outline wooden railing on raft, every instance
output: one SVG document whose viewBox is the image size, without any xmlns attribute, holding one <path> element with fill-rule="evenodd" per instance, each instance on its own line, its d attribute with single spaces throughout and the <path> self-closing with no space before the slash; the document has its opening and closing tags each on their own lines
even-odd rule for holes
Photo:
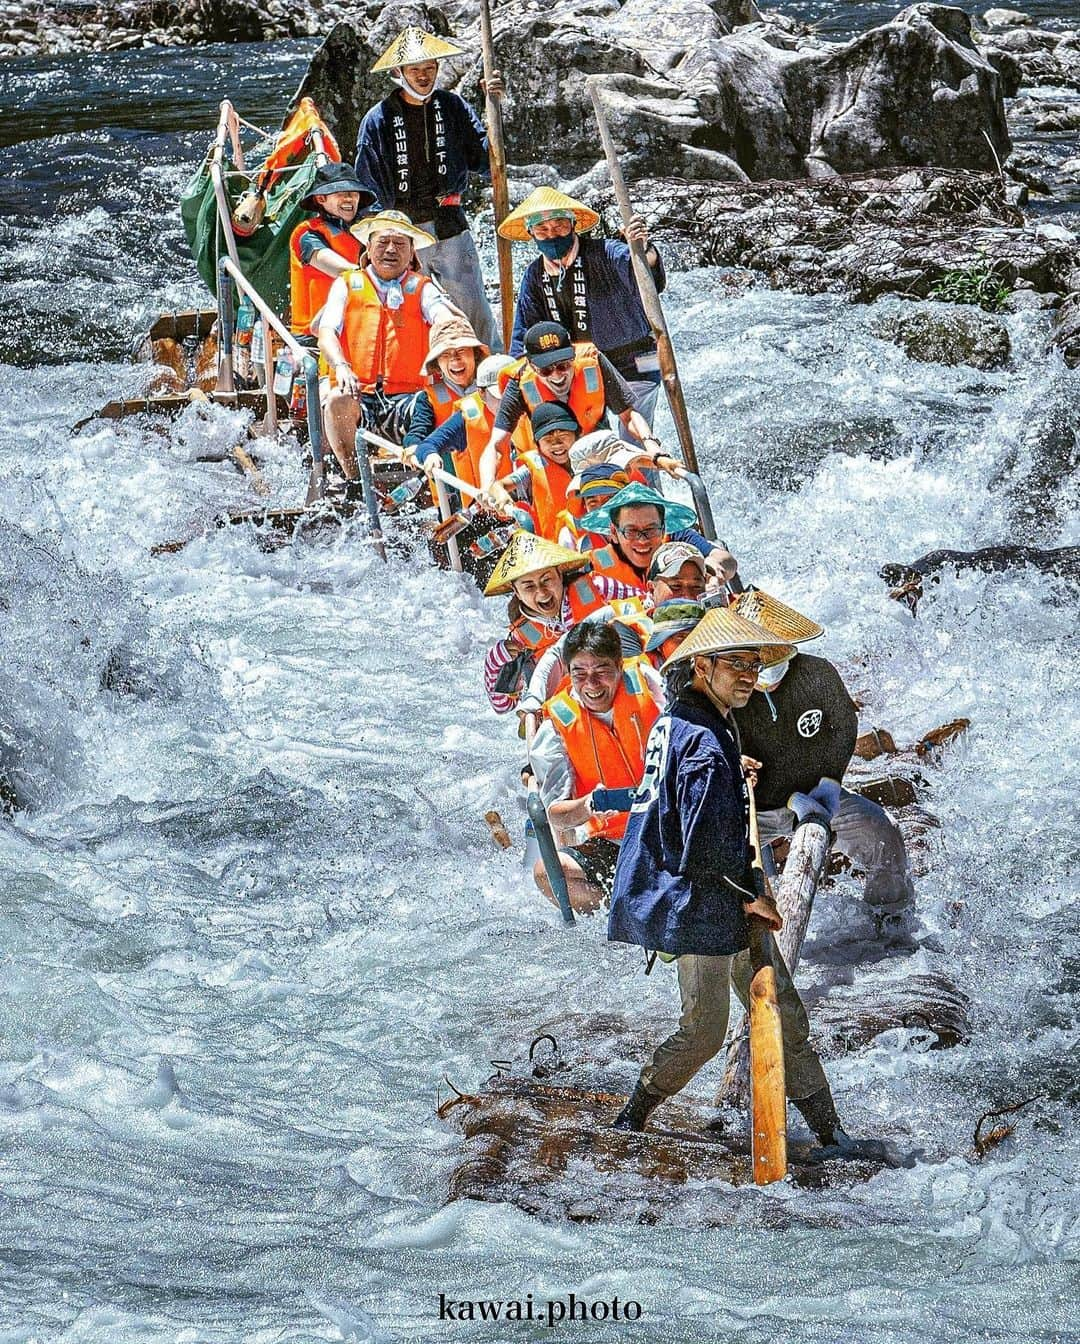
<svg viewBox="0 0 1080 1344">
<path fill-rule="evenodd" d="M 233 350 L 233 283 L 252 303 L 262 319 L 267 366 L 265 392 L 267 429 L 274 434 L 277 426 L 276 397 L 273 386 L 273 345 L 269 335 L 272 331 L 290 351 L 305 381 L 307 397 L 307 424 L 313 461 L 307 503 L 312 503 L 323 496 L 325 484 L 322 426 L 319 387 L 318 359 L 312 351 L 304 349 L 243 274 L 239 266 L 228 257 L 221 257 L 218 264 L 218 305 L 221 342 L 219 361 L 219 391 L 230 392 L 235 391 L 232 366 Z"/>
</svg>

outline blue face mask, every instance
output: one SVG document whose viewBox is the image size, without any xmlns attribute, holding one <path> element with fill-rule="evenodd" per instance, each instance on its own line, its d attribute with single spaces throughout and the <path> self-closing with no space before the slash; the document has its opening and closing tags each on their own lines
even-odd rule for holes
<svg viewBox="0 0 1080 1344">
<path fill-rule="evenodd" d="M 566 255 L 574 245 L 576 234 L 572 229 L 568 235 L 544 239 L 533 239 L 537 247 L 543 256 L 552 261 L 557 261 Z"/>
</svg>

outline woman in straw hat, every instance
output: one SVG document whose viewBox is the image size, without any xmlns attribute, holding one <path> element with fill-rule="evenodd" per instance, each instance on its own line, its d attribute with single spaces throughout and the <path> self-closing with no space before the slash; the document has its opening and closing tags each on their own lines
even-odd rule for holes
<svg viewBox="0 0 1080 1344">
<path fill-rule="evenodd" d="M 485 179 L 489 175 L 488 144 L 484 127 L 470 106 L 456 92 L 436 88 L 440 60 L 463 53 L 460 47 L 416 26 L 400 32 L 373 67 L 373 72 L 387 72 L 397 87 L 366 113 L 358 132 L 356 173 L 374 198 L 374 209 L 400 209 L 433 237 L 418 257 L 423 270 L 437 280 L 469 319 L 475 332 L 491 351 L 503 347 L 485 291 L 479 259 L 461 202 L 471 173 Z M 491 92 L 498 97 L 504 88 L 497 76 L 491 80 Z"/>
<path fill-rule="evenodd" d="M 538 657 L 572 627 L 616 599 L 629 595 L 623 586 L 608 580 L 595 580 L 584 572 L 588 557 L 521 530 L 513 535 L 485 589 L 485 597 L 511 594 L 508 613 L 510 626 L 507 636 L 490 649 L 484 661 L 484 686 L 495 712 L 504 714 L 516 706 Z"/>
<path fill-rule="evenodd" d="M 403 440 L 405 447 L 415 447 L 451 418 L 462 399 L 476 391 L 479 363 L 491 353 L 475 334 L 467 319 L 458 313 L 438 320 L 430 329 L 428 353 L 424 365 L 426 384 L 423 395 L 419 396 L 409 422 L 409 429 Z"/>
<path fill-rule="evenodd" d="M 660 379 L 657 351 L 634 278 L 629 243 L 587 236 L 599 221 L 598 213 L 555 188 L 537 187 L 499 226 L 499 233 L 509 240 L 534 243 L 540 254 L 526 268 L 518 293 L 510 353 L 523 354 L 526 330 L 535 323 L 547 320 L 563 324 L 574 342 L 592 342 L 629 384 L 638 410 L 652 427 Z M 646 224 L 640 216 L 633 216 L 626 234 L 627 241 L 646 244 L 646 257 L 659 293 L 667 285 L 663 262 L 655 246 L 649 244 Z"/>
<path fill-rule="evenodd" d="M 786 802 L 796 793 L 810 794 L 825 780 L 841 782 L 853 753 L 858 730 L 858 712 L 836 668 L 828 660 L 792 649 L 792 658 L 763 671 L 754 696 L 734 713 L 746 753 L 762 762 L 756 791 L 761 838 L 766 841 L 791 833 L 796 819 Z M 897 943 L 910 940 L 914 891 L 903 834 L 885 810 L 872 800 L 842 789 L 831 822 L 837 851 L 850 859 L 854 867 L 865 874 L 864 898 L 875 911 L 881 933 Z M 794 646 L 821 636 L 824 628 L 766 592 L 751 588 L 737 598 L 733 608 Z"/>
<path fill-rule="evenodd" d="M 655 724 L 648 742 L 645 771 L 619 853 L 609 919 L 608 938 L 676 956 L 682 1011 L 679 1029 L 657 1047 L 614 1126 L 639 1131 L 660 1103 L 680 1090 L 723 1048 L 732 987 L 745 1005 L 749 986 L 748 919 L 755 916 L 776 930 L 782 923 L 773 901 L 755 895 L 750 869 L 747 793 L 738 734 L 731 712 L 747 704 L 762 670 L 789 657 L 793 650 L 768 630 L 727 608 L 712 608 L 666 662 L 670 708 Z M 779 956 L 774 956 L 783 1028 L 787 1093 L 824 1144 L 839 1143 L 842 1132 L 821 1062 L 809 1041 L 807 1015 Z"/>
</svg>

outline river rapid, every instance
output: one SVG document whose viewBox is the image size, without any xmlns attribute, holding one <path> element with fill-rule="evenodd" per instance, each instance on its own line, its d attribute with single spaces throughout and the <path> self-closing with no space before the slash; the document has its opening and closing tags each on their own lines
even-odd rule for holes
<svg viewBox="0 0 1080 1344">
<path fill-rule="evenodd" d="M 7 163 L 0 189 L 0 651 L 0 763 L 20 802 L 0 830 L 0 1344 L 205 1344 L 547 1339 L 892 1344 L 1077 1340 L 1074 1267 L 1080 1244 L 1075 1128 L 1077 708 L 1075 591 L 1031 570 L 946 576 L 912 615 L 888 598 L 877 567 L 940 547 L 1080 542 L 1069 481 L 1031 482 L 1055 425 L 1080 415 L 1080 377 L 1046 355 L 1040 315 L 1009 316 L 1015 358 L 1002 373 L 912 363 L 876 333 L 869 309 L 762 290 L 727 297 L 711 272 L 674 276 L 667 302 L 718 525 L 750 578 L 819 618 L 865 716 L 904 741 L 961 714 L 972 728 L 928 773 L 935 830 L 917 887 L 918 952 L 882 957 L 854 881 L 841 878 L 816 909 L 800 983 L 887 984 L 914 971 L 947 972 L 972 1001 L 971 1045 L 930 1052 L 925 1032 L 896 1030 L 827 1066 L 847 1127 L 923 1151 L 921 1161 L 843 1192 L 689 1186 L 654 1226 L 539 1221 L 507 1205 L 442 1204 L 463 1141 L 432 1114 L 440 1078 L 477 1088 L 495 1059 L 520 1057 L 539 1025 L 564 1012 L 624 1016 L 642 1050 L 597 1072 L 597 1086 L 627 1088 L 645 1050 L 675 1019 L 675 984 L 587 920 L 566 933 L 509 854 L 494 849 L 481 816 L 495 806 L 520 836 L 519 744 L 488 708 L 479 680 L 484 647 L 501 633 L 503 608 L 405 549 L 380 562 L 357 525 L 268 552 L 243 528 L 214 532 L 173 557 L 149 558 L 152 543 L 194 532 L 224 506 L 253 503 L 242 477 L 211 457 L 234 441 L 237 419 L 223 410 L 153 429 L 136 420 L 67 429 L 105 399 L 139 391 L 147 373 L 126 360 L 131 333 L 163 309 L 203 303 L 174 202 L 205 147 L 224 92 L 254 121 L 272 125 L 299 77 L 309 44 L 10 61 L 0 66 Z M 437 1320 L 439 1299 L 565 1297 L 640 1301 L 639 1325 L 462 1324 Z M 971 1134 L 982 1111 L 1037 1095 L 1009 1139 L 975 1162 Z M 295 447 L 257 443 L 277 500 L 297 503 L 305 482 Z M 709 1230 L 709 1214 L 726 1208 L 736 1226 Z M 692 1089 L 710 1095 L 715 1066 Z"/>
</svg>

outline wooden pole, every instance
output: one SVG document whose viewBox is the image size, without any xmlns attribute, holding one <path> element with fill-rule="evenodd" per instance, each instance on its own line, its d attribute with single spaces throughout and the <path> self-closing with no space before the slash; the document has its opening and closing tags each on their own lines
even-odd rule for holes
<svg viewBox="0 0 1080 1344">
<path fill-rule="evenodd" d="M 692 432 L 678 371 L 673 347 L 657 289 L 646 256 L 646 248 L 639 242 L 629 244 L 635 277 L 647 320 L 657 347 L 662 382 L 668 399 L 685 463 L 693 473 L 699 474 Z M 633 212 L 625 182 L 603 108 L 600 87 L 594 76 L 587 81 L 614 190 L 622 218 L 624 229 L 628 229 Z"/>
<path fill-rule="evenodd" d="M 485 95 L 486 122 L 488 134 L 499 277 L 502 335 L 505 350 L 509 352 L 514 318 L 514 295 L 511 242 L 497 233 L 498 227 L 509 212 L 509 200 L 501 100 L 486 90 Z M 485 86 L 488 90 L 496 68 L 495 62 L 490 7 L 490 0 L 481 0 L 480 13 L 482 56 Z"/>
<path fill-rule="evenodd" d="M 775 970 L 771 958 L 772 936 L 762 920 L 751 916 L 749 933 L 752 974 L 749 990 L 751 1083 L 751 1152 L 755 1184 L 764 1185 L 783 1179 L 787 1172 L 786 1116 L 786 1096 L 782 1024 L 777 995 Z M 755 893 L 772 898 L 762 863 L 754 790 L 748 779 L 750 840 L 753 850 L 753 873 Z"/>
</svg>

